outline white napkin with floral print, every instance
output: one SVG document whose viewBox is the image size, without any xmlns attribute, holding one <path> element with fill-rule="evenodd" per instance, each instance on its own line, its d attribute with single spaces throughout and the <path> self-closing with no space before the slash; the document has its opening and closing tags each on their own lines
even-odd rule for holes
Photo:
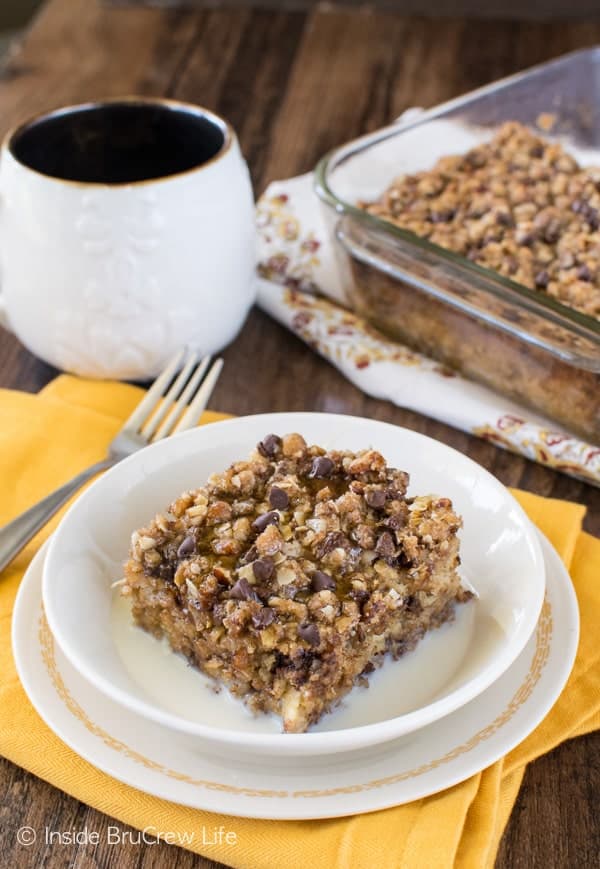
<svg viewBox="0 0 600 869">
<path fill-rule="evenodd" d="M 270 184 L 257 204 L 259 278 L 258 303 L 262 309 L 289 328 L 334 365 L 355 385 L 367 394 L 434 418 L 554 469 L 600 486 L 600 448 L 586 443 L 532 412 L 515 403 L 384 336 L 359 317 L 336 303 L 345 299 L 343 282 L 328 235 L 319 201 L 313 190 L 312 174 Z"/>
</svg>

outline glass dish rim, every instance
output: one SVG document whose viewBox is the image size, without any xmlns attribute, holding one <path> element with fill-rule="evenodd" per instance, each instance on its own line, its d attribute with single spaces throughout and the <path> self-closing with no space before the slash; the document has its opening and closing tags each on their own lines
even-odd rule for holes
<svg viewBox="0 0 600 869">
<path fill-rule="evenodd" d="M 369 213 L 338 197 L 330 187 L 328 178 L 331 171 L 346 159 L 396 135 L 420 126 L 478 98 L 506 88 L 521 80 L 535 76 L 549 69 L 567 65 L 584 56 L 600 55 L 600 44 L 589 48 L 579 49 L 497 80 L 419 113 L 414 119 L 400 120 L 353 139 L 327 152 L 318 162 L 313 173 L 313 188 L 319 199 L 341 215 L 347 216 L 373 230 L 398 239 L 415 248 L 419 248 L 445 263 L 465 270 L 475 279 L 485 277 L 486 286 L 478 285 L 478 290 L 498 297 L 508 303 L 518 304 L 580 335 L 583 327 L 585 337 L 600 346 L 600 320 L 576 310 L 543 293 L 529 288 L 498 273 L 398 226 Z"/>
</svg>

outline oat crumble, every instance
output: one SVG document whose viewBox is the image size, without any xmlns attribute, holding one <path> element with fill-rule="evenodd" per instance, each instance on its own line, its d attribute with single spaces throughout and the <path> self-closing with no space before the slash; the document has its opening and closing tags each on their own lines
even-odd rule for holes
<svg viewBox="0 0 600 869">
<path fill-rule="evenodd" d="M 266 436 L 247 461 L 237 461 L 224 473 L 212 475 L 205 486 L 184 493 L 146 527 L 133 534 L 121 593 L 130 596 L 135 623 L 158 636 L 166 636 L 172 648 L 245 701 L 253 711 L 273 712 L 282 717 L 285 732 L 304 732 L 381 662 L 386 651 L 397 656 L 414 647 L 425 632 L 452 617 L 455 604 L 473 596 L 461 586 L 458 574 L 460 520 L 448 498 L 432 496 L 406 497 L 408 474 L 387 466 L 383 456 L 371 448 L 355 453 L 308 446 L 299 433 Z"/>
<path fill-rule="evenodd" d="M 464 256 L 529 288 L 548 294 L 566 305 L 593 317 L 600 318 L 600 168 L 582 167 L 560 145 L 538 136 L 519 122 L 508 122 L 501 126 L 492 139 L 462 155 L 442 157 L 431 170 L 403 176 L 394 181 L 377 202 L 359 203 L 368 212 Z"/>
</svg>

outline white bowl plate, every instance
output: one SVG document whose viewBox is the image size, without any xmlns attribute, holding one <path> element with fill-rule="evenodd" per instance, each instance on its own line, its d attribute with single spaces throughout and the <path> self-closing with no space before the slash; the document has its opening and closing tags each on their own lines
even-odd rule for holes
<svg viewBox="0 0 600 869">
<path fill-rule="evenodd" d="M 419 434 L 377 421 L 332 414 L 285 413 L 239 418 L 205 426 L 146 448 L 110 470 L 84 493 L 66 514 L 51 542 L 44 568 L 43 590 L 44 604 L 51 630 L 68 660 L 89 682 L 115 702 L 170 729 L 202 737 L 221 749 L 304 756 L 353 750 L 394 739 L 426 725 L 466 704 L 502 675 L 523 649 L 537 622 L 544 596 L 544 565 L 538 538 L 527 516 L 507 490 L 479 465 L 449 447 Z M 306 734 L 281 734 L 273 716 L 252 717 L 241 702 L 232 700 L 225 691 L 216 696 L 205 677 L 182 666 L 174 655 L 123 620 L 110 585 L 121 576 L 131 534 L 185 490 L 204 483 L 210 473 L 225 469 L 231 462 L 247 456 L 258 441 L 271 431 L 282 434 L 293 431 L 326 448 L 378 449 L 390 463 L 411 473 L 410 494 L 432 493 L 451 497 L 464 522 L 461 546 L 462 576 L 477 591 L 478 599 L 459 608 L 458 619 L 425 639 L 417 650 L 395 663 L 388 661 L 367 690 L 356 688 L 341 707 Z"/>
<path fill-rule="evenodd" d="M 19 677 L 33 705 L 49 727 L 80 756 L 114 778 L 154 796 L 190 807 L 244 817 L 282 819 L 310 819 L 336 817 L 373 811 L 416 800 L 445 789 L 486 768 L 519 744 L 544 718 L 560 694 L 572 668 L 578 643 L 578 612 L 575 594 L 565 567 L 549 543 L 542 538 L 547 574 L 547 591 L 539 622 L 525 648 L 508 670 L 490 688 L 452 714 L 400 740 L 356 752 L 305 759 L 282 758 L 277 754 L 242 763 L 234 756 L 218 756 L 207 741 L 184 735 L 174 739 L 172 732 L 129 711 L 103 696 L 71 666 L 55 643 L 42 611 L 41 582 L 44 552 L 38 552 L 21 583 L 12 621 L 13 651 Z M 160 813 L 153 821 L 162 830 Z"/>
</svg>

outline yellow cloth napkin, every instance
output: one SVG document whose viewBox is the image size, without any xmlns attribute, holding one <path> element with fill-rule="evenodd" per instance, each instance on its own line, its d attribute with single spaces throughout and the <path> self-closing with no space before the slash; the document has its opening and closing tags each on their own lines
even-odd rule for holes
<svg viewBox="0 0 600 869">
<path fill-rule="evenodd" d="M 142 830 L 150 825 L 161 830 L 182 833 L 222 825 L 237 836 L 236 845 L 202 846 L 197 836 L 191 849 L 235 867 L 258 869 L 319 869 L 364 869 L 472 867 L 493 867 L 499 841 L 515 801 L 526 764 L 568 738 L 600 727 L 600 649 L 595 639 L 600 618 L 600 541 L 580 531 L 584 508 L 574 504 L 517 493 L 518 498 L 540 529 L 548 536 L 570 569 L 578 595 L 582 620 L 580 646 L 575 667 L 564 693 L 541 725 L 504 759 L 472 778 L 439 794 L 399 807 L 366 815 L 315 822 L 283 822 L 240 819 L 186 808 L 146 795 L 111 779 L 77 756 L 50 731 L 33 710 L 16 675 L 10 644 L 10 620 L 17 586 L 34 552 L 56 523 L 45 529 L 0 578 L 0 674 L 0 753 L 69 794 L 127 824 Z M 0 389 L 0 524 L 100 457 L 121 423 L 140 398 L 140 389 L 123 384 L 85 381 L 63 375 L 35 396 Z M 206 413 L 204 423 L 220 418 L 218 414 Z"/>
</svg>

